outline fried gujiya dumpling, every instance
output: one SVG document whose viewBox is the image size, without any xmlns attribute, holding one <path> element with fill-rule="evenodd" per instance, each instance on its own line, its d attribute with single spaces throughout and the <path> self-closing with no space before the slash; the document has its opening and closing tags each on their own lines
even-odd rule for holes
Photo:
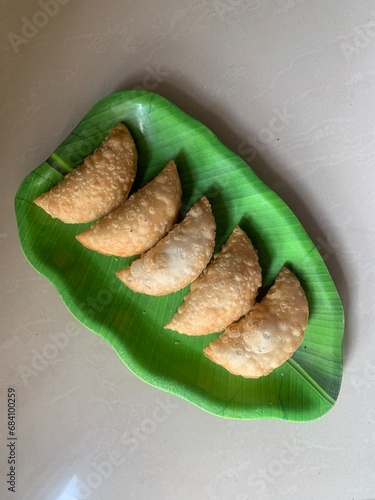
<svg viewBox="0 0 375 500">
<path fill-rule="evenodd" d="M 239 226 L 235 226 L 231 235 L 221 250 L 205 270 L 191 285 L 190 291 L 172 319 L 165 327 L 166 328 L 190 335 L 201 335 L 224 330 L 230 324 L 247 314 L 254 304 L 262 279 L 257 253 L 247 235 Z"/>
<path fill-rule="evenodd" d="M 106 255 L 112 255 L 126 257 L 142 253 L 153 247 L 173 226 L 176 220 L 181 202 L 181 185 L 175 162 L 171 160 L 159 175 L 141 189 L 136 192 L 116 209 L 93 225 L 90 229 L 76 236 L 77 240 L 89 249 L 94 250 Z"/>
<path fill-rule="evenodd" d="M 135 177 L 137 166 L 137 150 L 133 139 L 128 129 L 121 122 L 111 130 L 99 147 L 78 166 L 68 174 L 55 186 L 35 199 L 34 203 L 43 209 L 53 218 L 57 218 L 66 223 L 84 223 L 93 221 L 109 213 L 127 198 Z"/>
<path fill-rule="evenodd" d="M 209 359 L 222 366 L 235 375 L 240 375 L 246 378 L 258 378 L 268 374 L 289 359 L 302 342 L 308 319 L 308 303 L 304 292 L 297 278 L 291 271 L 284 267 L 280 272 L 275 282 L 261 302 L 256 304 L 245 317 L 229 326 L 219 338 L 211 343 L 204 349 L 204 353 Z"/>
<path fill-rule="evenodd" d="M 117 272 L 117 276 L 133 291 L 156 296 L 165 295 L 180 290 L 199 276 L 210 260 L 214 248 L 216 225 L 209 202 L 206 197 L 202 197 L 189 211 L 183 221 L 175 225 L 169 233 L 139 259 L 134 261 L 130 267 Z"/>
</svg>

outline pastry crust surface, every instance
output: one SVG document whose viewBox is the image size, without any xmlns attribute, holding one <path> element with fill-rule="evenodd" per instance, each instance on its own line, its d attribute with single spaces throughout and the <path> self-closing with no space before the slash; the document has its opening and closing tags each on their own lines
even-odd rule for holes
<svg viewBox="0 0 375 500">
<path fill-rule="evenodd" d="M 257 253 L 247 235 L 239 226 L 235 226 L 232 233 L 221 250 L 200 276 L 191 284 L 191 288 L 175 315 L 165 327 L 189 335 L 200 335 L 223 331 L 226 327 L 246 314 L 253 307 L 261 282 L 261 269 L 259 265 Z"/>
<path fill-rule="evenodd" d="M 190 283 L 199 276 L 210 260 L 214 248 L 215 240 L 216 224 L 212 213 L 210 204 L 206 197 L 204 197 L 191 208 L 182 222 L 175 225 L 169 233 L 140 258 L 133 262 L 130 267 L 117 272 L 117 276 L 133 291 L 156 296 L 165 295 L 181 289 Z"/>
<path fill-rule="evenodd" d="M 222 366 L 235 375 L 240 375 L 246 378 L 257 378 L 268 374 L 289 359 L 302 342 L 308 319 L 308 303 L 304 292 L 297 278 L 291 271 L 284 267 L 280 272 L 275 282 L 261 302 L 256 304 L 250 312 L 237 323 L 230 325 L 220 337 L 211 343 L 204 349 L 204 353 L 209 359 Z"/>
<path fill-rule="evenodd" d="M 121 123 L 112 129 L 99 147 L 78 166 L 68 174 L 55 186 L 35 199 L 34 203 L 43 209 L 53 218 L 57 218 L 66 223 L 86 223 L 97 219 L 109 213 L 127 198 L 135 177 L 137 166 L 137 150 L 133 139 L 128 129 Z"/>
<path fill-rule="evenodd" d="M 121 257 L 127 257 L 143 253 L 153 247 L 172 227 L 177 217 L 182 195 L 181 186 L 175 162 L 171 160 L 165 167 L 162 172 L 113 211 L 93 225 L 92 227 L 76 236 L 77 240 L 89 249 L 94 250 L 106 255 L 113 255 Z"/>
</svg>

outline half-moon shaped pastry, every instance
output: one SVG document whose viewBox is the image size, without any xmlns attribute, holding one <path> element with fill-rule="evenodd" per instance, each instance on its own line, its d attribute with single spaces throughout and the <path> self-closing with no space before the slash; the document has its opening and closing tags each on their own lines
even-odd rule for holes
<svg viewBox="0 0 375 500">
<path fill-rule="evenodd" d="M 117 272 L 117 276 L 133 291 L 156 296 L 165 295 L 181 289 L 190 283 L 199 276 L 210 260 L 214 247 L 216 226 L 209 201 L 203 196 L 189 211 L 182 222 L 175 225 L 169 233 L 139 259 L 134 261 L 130 267 Z"/>
<path fill-rule="evenodd" d="M 116 209 L 100 220 L 89 229 L 75 237 L 86 247 L 106 255 L 112 255 L 126 257 L 142 253 L 153 247 L 173 226 L 176 220 L 181 202 L 182 191 L 175 161 L 170 161 L 159 175 L 141 189 L 136 192 Z"/>
<path fill-rule="evenodd" d="M 135 143 L 128 129 L 121 123 L 112 129 L 99 147 L 78 166 L 68 174 L 55 186 L 35 199 L 34 203 L 43 209 L 53 218 L 57 218 L 66 223 L 84 223 L 93 221 L 109 213 L 127 198 L 135 177 L 137 165 L 137 153 Z"/>
<path fill-rule="evenodd" d="M 166 328 L 190 335 L 201 335 L 224 330 L 230 324 L 247 314 L 254 304 L 262 279 L 257 253 L 247 235 L 239 226 L 236 226 L 222 249 L 204 271 L 191 285 L 190 291 L 172 319 L 165 327 Z"/>
<path fill-rule="evenodd" d="M 291 271 L 284 267 L 265 297 L 250 310 L 249 314 L 236 323 L 230 325 L 220 337 L 211 343 L 204 349 L 204 353 L 209 359 L 222 366 L 235 375 L 240 375 L 246 378 L 258 378 L 268 374 L 289 359 L 302 342 L 308 319 L 308 303 L 304 292 L 297 278 Z"/>
</svg>

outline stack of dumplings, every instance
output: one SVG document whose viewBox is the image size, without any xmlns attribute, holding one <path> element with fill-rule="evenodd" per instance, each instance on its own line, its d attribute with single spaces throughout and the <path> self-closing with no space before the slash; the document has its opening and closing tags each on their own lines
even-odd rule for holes
<svg viewBox="0 0 375 500">
<path fill-rule="evenodd" d="M 182 222 L 176 223 L 181 204 L 182 188 L 175 161 L 170 161 L 156 177 L 128 198 L 137 170 L 137 149 L 129 131 L 121 122 L 112 129 L 99 147 L 77 167 L 55 186 L 35 199 L 34 203 L 44 210 L 52 217 L 67 223 L 95 222 L 90 228 L 76 236 L 77 240 L 87 248 L 105 255 L 124 257 L 140 255 L 130 266 L 117 272 L 117 276 L 131 291 L 156 296 L 168 295 L 191 284 L 189 293 L 165 328 L 192 336 L 224 332 L 204 349 L 205 356 L 233 374 L 249 378 L 265 376 L 285 362 L 301 344 L 308 321 L 308 305 L 306 296 L 296 276 L 288 268 L 283 268 L 265 297 L 260 302 L 256 301 L 262 278 L 258 255 L 246 233 L 237 224 L 220 252 L 211 260 L 215 244 L 216 224 L 208 199 L 204 196 L 190 208 Z"/>
</svg>

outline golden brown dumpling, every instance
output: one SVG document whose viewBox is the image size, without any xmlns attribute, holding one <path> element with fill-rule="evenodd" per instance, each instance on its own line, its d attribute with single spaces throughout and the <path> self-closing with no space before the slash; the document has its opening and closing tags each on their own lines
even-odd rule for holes
<svg viewBox="0 0 375 500">
<path fill-rule="evenodd" d="M 57 218 L 66 223 L 84 223 L 93 221 L 107 214 L 126 199 L 135 178 L 137 165 L 137 153 L 135 143 L 128 129 L 121 123 L 112 129 L 99 147 L 77 167 L 69 173 L 55 186 L 47 192 L 42 194 L 33 201 L 55 219 Z"/>
<path fill-rule="evenodd" d="M 133 291 L 151 295 L 165 295 L 181 289 L 196 279 L 206 266 L 210 259 L 214 248 L 216 226 L 209 201 L 204 197 L 191 208 L 182 222 L 174 226 L 172 230 L 152 248 L 139 259 L 134 261 L 129 268 L 117 272 L 117 276 Z"/>
<path fill-rule="evenodd" d="M 296 276 L 288 268 L 283 268 L 265 297 L 250 310 L 249 314 L 236 323 L 230 325 L 220 337 L 211 343 L 204 349 L 204 353 L 209 359 L 222 366 L 235 375 L 240 375 L 246 378 L 257 378 L 268 374 L 289 359 L 302 342 L 308 319 L 308 303 L 304 292 Z"/>
<path fill-rule="evenodd" d="M 113 255 L 125 257 L 143 253 L 155 245 L 172 227 L 177 217 L 182 195 L 181 186 L 175 162 L 171 160 L 159 175 L 146 185 L 135 193 L 117 208 L 86 231 L 75 236 L 81 243 L 88 248 L 106 255 Z"/>
<path fill-rule="evenodd" d="M 166 328 L 190 335 L 200 335 L 222 331 L 229 325 L 249 312 L 255 301 L 262 278 L 257 253 L 247 235 L 239 226 L 235 226 L 234 230 L 220 252 L 215 257 L 202 274 L 193 282 L 189 293 L 175 315 L 165 327 Z"/>
</svg>

